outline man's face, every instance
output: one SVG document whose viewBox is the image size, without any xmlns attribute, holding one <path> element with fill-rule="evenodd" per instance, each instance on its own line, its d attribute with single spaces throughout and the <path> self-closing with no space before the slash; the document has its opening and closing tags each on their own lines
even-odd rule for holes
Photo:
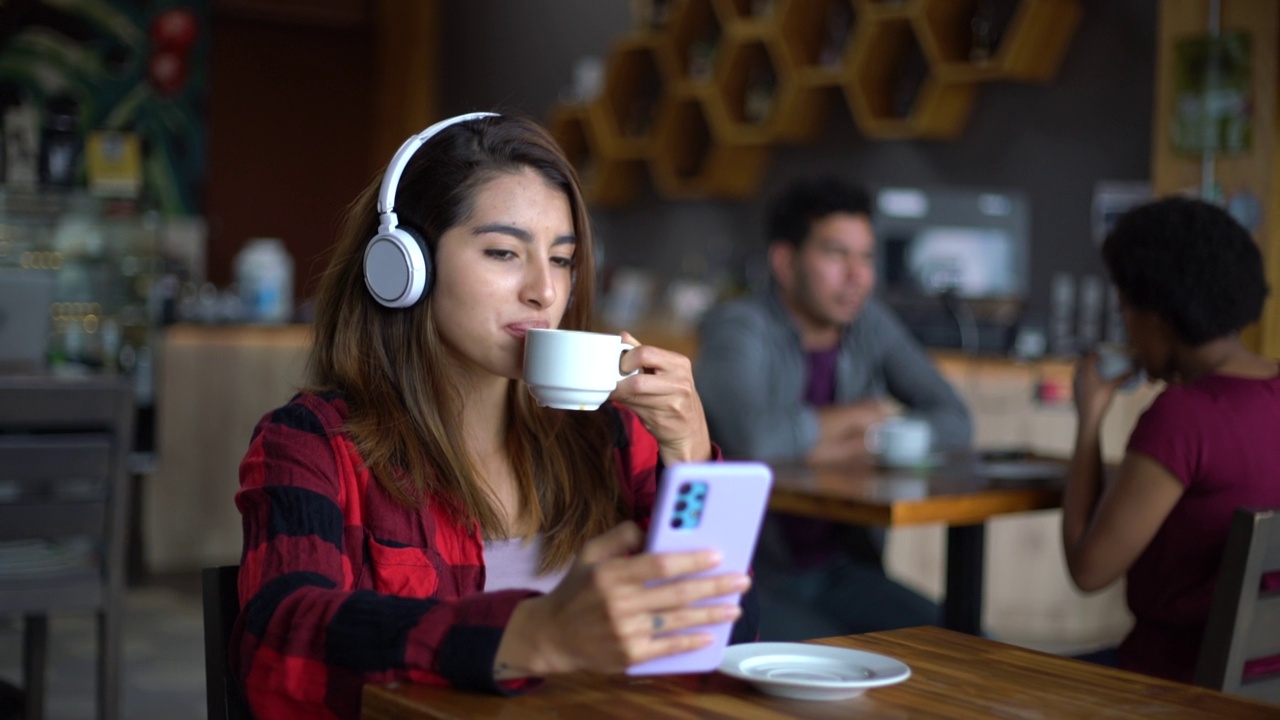
<svg viewBox="0 0 1280 720">
<path fill-rule="evenodd" d="M 803 323 L 816 328 L 827 328 L 847 325 L 855 319 L 875 287 L 875 241 L 870 222 L 866 215 L 837 212 L 811 222 L 809 233 L 798 248 L 784 244 L 775 250 L 779 255 L 774 262 L 774 272 L 787 304 Z"/>
</svg>

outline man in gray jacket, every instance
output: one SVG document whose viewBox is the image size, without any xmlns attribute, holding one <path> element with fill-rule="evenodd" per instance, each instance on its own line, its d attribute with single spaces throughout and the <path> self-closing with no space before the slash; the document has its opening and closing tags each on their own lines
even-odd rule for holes
<svg viewBox="0 0 1280 720">
<path fill-rule="evenodd" d="M 929 357 L 890 310 L 872 296 L 875 284 L 875 245 L 868 192 L 830 177 L 796 182 L 782 193 L 770 211 L 768 259 L 772 281 L 767 291 L 717 307 L 701 324 L 695 377 L 713 437 L 727 456 L 768 460 L 804 460 L 815 464 L 868 461 L 864 433 L 891 415 L 889 399 L 931 424 L 935 449 L 963 448 L 971 444 L 971 418 L 962 400 L 936 370 Z M 886 577 L 881 563 L 882 533 L 865 528 L 771 514 L 755 560 L 755 573 L 762 604 L 761 640 L 794 640 L 938 623 L 938 606 Z"/>
</svg>

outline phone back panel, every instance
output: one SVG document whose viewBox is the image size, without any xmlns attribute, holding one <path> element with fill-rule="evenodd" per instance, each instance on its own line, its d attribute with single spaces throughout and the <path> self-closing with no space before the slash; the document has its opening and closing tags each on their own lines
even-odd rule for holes
<svg viewBox="0 0 1280 720">
<path fill-rule="evenodd" d="M 657 553 L 718 549 L 723 555 L 722 565 L 693 577 L 746 572 L 753 556 L 772 481 L 772 472 L 766 464 L 753 462 L 681 463 L 667 468 L 660 481 L 646 545 L 646 552 Z M 633 675 L 703 672 L 715 669 L 721 662 L 732 628 L 732 623 L 722 623 L 678 632 L 711 632 L 716 642 L 703 649 L 660 658 L 633 666 L 626 672 Z M 737 604 L 741 596 L 736 594 L 702 601 L 697 605 Z"/>
</svg>

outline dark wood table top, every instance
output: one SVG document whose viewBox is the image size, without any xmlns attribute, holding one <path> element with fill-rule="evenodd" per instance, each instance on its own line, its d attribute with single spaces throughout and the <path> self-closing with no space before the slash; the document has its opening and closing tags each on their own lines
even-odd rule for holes
<svg viewBox="0 0 1280 720">
<path fill-rule="evenodd" d="M 911 667 L 911 677 L 899 684 L 868 690 L 858 697 L 834 701 L 793 700 L 762 694 L 746 682 L 718 673 L 633 678 L 582 673 L 554 678 L 525 695 L 507 698 L 446 688 L 407 684 L 366 686 L 363 697 L 363 720 L 457 720 L 571 718 L 736 718 L 767 720 L 783 718 L 943 718 L 985 720 L 992 718 L 1229 718 L 1233 720 L 1274 719 L 1280 716 L 1280 707 L 1013 646 L 939 628 L 923 627 L 813 641 L 819 644 L 863 650 L 892 657 Z"/>
<path fill-rule="evenodd" d="M 1067 467 L 1065 460 L 1031 456 L 1015 459 L 987 459 L 979 454 L 966 453 L 949 456 L 932 467 L 886 469 L 867 463 L 833 466 L 819 466 L 791 463 L 773 465 L 775 476 L 769 506 L 773 511 L 863 525 L 892 526 L 942 522 L 951 525 L 976 524 L 996 515 L 1060 507 L 1063 482 Z"/>
</svg>

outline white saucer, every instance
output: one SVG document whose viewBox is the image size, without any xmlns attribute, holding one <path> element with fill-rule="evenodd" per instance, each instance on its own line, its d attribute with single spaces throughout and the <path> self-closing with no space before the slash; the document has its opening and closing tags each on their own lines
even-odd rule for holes
<svg viewBox="0 0 1280 720">
<path fill-rule="evenodd" d="M 883 469 L 901 470 L 920 469 L 928 469 L 940 466 L 946 461 L 947 457 L 945 453 L 939 452 L 932 452 L 918 460 L 910 462 L 893 462 L 885 458 L 877 456 L 875 459 L 876 466 Z"/>
<path fill-rule="evenodd" d="M 868 689 L 899 683 L 907 679 L 912 674 L 908 666 L 892 658 L 863 651 L 804 643 L 763 642 L 735 645 L 727 648 L 719 672 L 747 681 L 764 693 L 789 698 L 811 700 L 835 700 L 856 697 Z"/>
<path fill-rule="evenodd" d="M 1017 461 L 996 461 L 979 463 L 975 470 L 976 474 L 994 480 L 1019 481 L 1040 481 L 1064 478 L 1066 471 L 1066 463 L 1041 460 L 1019 460 Z"/>
</svg>

